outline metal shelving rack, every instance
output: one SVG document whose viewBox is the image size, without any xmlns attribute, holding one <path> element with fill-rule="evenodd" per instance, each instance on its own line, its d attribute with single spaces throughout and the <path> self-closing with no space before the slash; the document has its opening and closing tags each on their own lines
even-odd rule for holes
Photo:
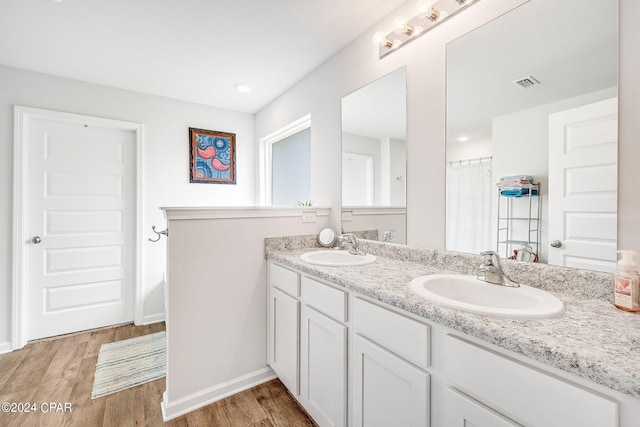
<svg viewBox="0 0 640 427">
<path fill-rule="evenodd" d="M 531 246 L 535 254 L 539 254 L 540 236 L 541 203 L 540 192 L 540 183 L 522 185 L 522 188 L 529 189 L 528 194 L 520 196 L 504 195 L 498 192 L 498 210 L 497 245 L 496 252 L 500 255 L 502 249 L 504 252 L 504 258 L 507 258 L 513 254 L 513 250 L 524 245 Z M 522 210 L 522 203 L 528 203 L 528 215 L 514 217 L 513 213 L 516 204 L 520 205 Z M 516 223 L 524 225 L 521 228 L 516 230 Z M 527 210 L 525 206 L 523 212 Z"/>
</svg>

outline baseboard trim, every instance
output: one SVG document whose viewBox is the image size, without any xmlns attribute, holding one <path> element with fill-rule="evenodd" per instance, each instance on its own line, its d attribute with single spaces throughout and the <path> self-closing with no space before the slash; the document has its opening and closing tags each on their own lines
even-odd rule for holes
<svg viewBox="0 0 640 427">
<path fill-rule="evenodd" d="M 168 402 L 167 392 L 163 392 L 163 398 L 161 404 L 162 413 L 164 422 L 175 418 L 232 395 L 256 386 L 278 377 L 271 368 L 267 367 L 251 372 L 247 374 L 191 394 L 173 402 Z"/>
<path fill-rule="evenodd" d="M 143 316 L 142 323 L 142 325 L 146 325 L 160 322 L 165 321 L 165 313 L 157 313 L 155 314 Z"/>
<path fill-rule="evenodd" d="M 11 342 L 0 342 L 0 354 L 8 353 L 12 351 L 13 350 Z"/>
</svg>

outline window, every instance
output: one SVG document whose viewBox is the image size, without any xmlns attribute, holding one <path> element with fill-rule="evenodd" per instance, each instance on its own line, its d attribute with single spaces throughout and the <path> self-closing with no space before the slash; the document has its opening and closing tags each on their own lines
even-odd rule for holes
<svg viewBox="0 0 640 427">
<path fill-rule="evenodd" d="M 295 205 L 299 202 L 305 202 L 312 199 L 311 194 L 311 141 L 310 116 L 308 115 L 265 137 L 260 140 L 261 160 L 261 173 L 260 204 L 265 205 Z"/>
</svg>

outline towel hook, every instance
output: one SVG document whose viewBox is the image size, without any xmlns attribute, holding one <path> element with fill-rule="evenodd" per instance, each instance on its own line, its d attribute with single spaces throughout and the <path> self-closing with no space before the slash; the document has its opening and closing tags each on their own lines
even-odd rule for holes
<svg viewBox="0 0 640 427">
<path fill-rule="evenodd" d="M 156 226 L 152 226 L 152 230 L 155 234 L 156 232 L 157 238 L 155 239 L 149 238 L 148 240 L 151 242 L 158 242 L 161 238 L 162 234 L 163 235 L 168 237 L 169 232 L 168 228 L 165 229 L 161 231 L 156 231 Z"/>
</svg>

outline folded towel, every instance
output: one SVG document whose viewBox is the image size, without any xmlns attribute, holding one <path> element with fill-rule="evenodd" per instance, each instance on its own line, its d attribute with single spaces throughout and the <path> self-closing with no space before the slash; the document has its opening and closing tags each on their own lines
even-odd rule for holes
<svg viewBox="0 0 640 427">
<path fill-rule="evenodd" d="M 522 188 L 531 184 L 531 181 L 527 180 L 511 180 L 507 181 L 503 181 L 496 183 L 496 186 L 500 188 L 517 189 Z"/>
<path fill-rule="evenodd" d="M 533 177 L 529 175 L 515 175 L 511 176 L 508 176 L 500 178 L 501 183 L 503 181 L 519 180 L 523 180 L 533 182 Z"/>
<path fill-rule="evenodd" d="M 503 196 L 510 197 L 519 197 L 528 196 L 529 194 L 529 189 L 527 188 L 522 188 L 520 189 L 504 189 L 500 190 L 500 194 Z M 534 189 L 530 192 L 532 196 L 537 196 L 539 191 Z"/>
</svg>

